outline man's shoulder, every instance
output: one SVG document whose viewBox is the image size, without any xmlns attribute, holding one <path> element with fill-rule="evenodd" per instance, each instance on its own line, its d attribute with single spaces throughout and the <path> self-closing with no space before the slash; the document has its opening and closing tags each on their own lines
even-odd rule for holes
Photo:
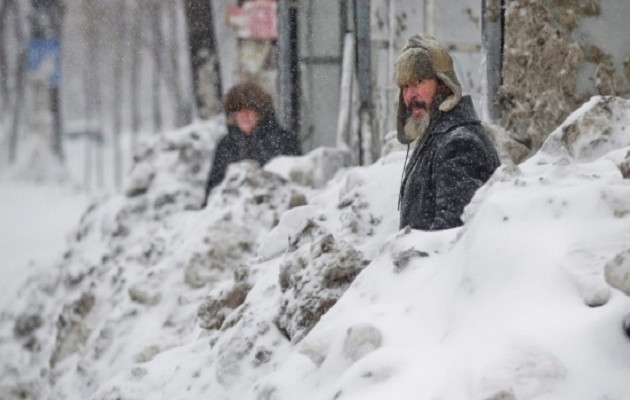
<svg viewBox="0 0 630 400">
<path fill-rule="evenodd" d="M 450 130 L 439 136 L 438 143 L 438 147 L 443 148 L 448 148 L 459 147 L 463 148 L 480 147 L 480 148 L 487 149 L 491 144 L 490 140 L 485 131 L 485 129 L 481 123 L 471 124 L 473 123 L 455 126 Z"/>
<path fill-rule="evenodd" d="M 482 124 L 476 125 L 467 125 L 457 127 L 442 137 L 437 149 L 438 157 L 449 157 L 454 154 L 458 154 L 464 158 L 472 158 L 481 157 L 491 164 L 498 165 L 499 161 L 494 145 Z"/>
<path fill-rule="evenodd" d="M 478 141 L 481 135 L 485 134 L 483 127 L 479 121 L 469 121 L 459 124 L 454 124 L 448 129 L 437 134 L 439 143 L 447 143 L 465 141 Z"/>
<path fill-rule="evenodd" d="M 480 121 L 469 121 L 459 124 L 454 124 L 449 131 L 445 135 L 446 138 L 455 139 L 472 139 L 477 138 L 479 134 L 484 133 L 484 129 Z"/>
<path fill-rule="evenodd" d="M 469 96 L 467 96 L 459 102 L 455 108 L 440 115 L 433 129 L 434 132 L 443 134 L 451 132 L 460 128 L 466 128 L 475 129 L 476 125 L 480 127 L 481 123 L 473 106 Z"/>
</svg>

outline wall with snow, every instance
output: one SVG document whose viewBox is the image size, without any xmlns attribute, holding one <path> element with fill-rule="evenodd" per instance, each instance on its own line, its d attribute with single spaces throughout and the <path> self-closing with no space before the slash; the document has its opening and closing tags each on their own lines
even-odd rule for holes
<svg viewBox="0 0 630 400">
<path fill-rule="evenodd" d="M 500 123 L 507 131 L 512 143 L 508 152 L 514 161 L 519 162 L 532 155 L 541 145 L 549 132 L 578 107 L 593 95 L 617 95 L 626 97 L 630 92 L 630 77 L 627 66 L 630 61 L 630 46 L 618 33 L 625 31 L 630 10 L 630 4 L 625 1 L 589 2 L 566 1 L 526 1 L 507 1 L 505 12 L 505 40 L 503 56 L 502 86 L 498 95 L 498 100 L 502 115 Z"/>
</svg>

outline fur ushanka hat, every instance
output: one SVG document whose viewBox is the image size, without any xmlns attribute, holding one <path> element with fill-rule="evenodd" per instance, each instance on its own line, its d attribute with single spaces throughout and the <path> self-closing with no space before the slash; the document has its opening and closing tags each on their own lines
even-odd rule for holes
<svg viewBox="0 0 630 400">
<path fill-rule="evenodd" d="M 250 81 L 246 81 L 238 84 L 232 87 L 227 93 L 224 100 L 224 110 L 229 118 L 231 113 L 245 109 L 249 109 L 258 113 L 261 117 L 270 113 L 273 112 L 273 99 L 271 95 L 265 91 L 262 87 L 255 83 Z"/>
<path fill-rule="evenodd" d="M 446 48 L 437 41 L 433 36 L 426 34 L 420 34 L 411 37 L 401 51 L 401 53 L 395 63 L 395 77 L 396 83 L 401 89 L 399 93 L 399 102 L 397 114 L 397 136 L 399 141 L 405 145 L 416 139 L 407 137 L 404 131 L 404 127 L 409 115 L 407 108 L 404 102 L 402 88 L 409 83 L 417 82 L 423 79 L 436 78 L 443 82 L 452 92 L 439 106 L 440 110 L 444 112 L 450 111 L 460 101 L 462 94 L 461 86 L 454 70 L 453 61 Z"/>
</svg>

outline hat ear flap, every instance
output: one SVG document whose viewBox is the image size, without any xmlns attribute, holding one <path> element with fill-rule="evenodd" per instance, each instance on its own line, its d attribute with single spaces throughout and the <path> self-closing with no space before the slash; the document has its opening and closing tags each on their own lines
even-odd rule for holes
<svg viewBox="0 0 630 400">
<path fill-rule="evenodd" d="M 436 75 L 453 93 L 445 99 L 439 106 L 439 110 L 443 112 L 449 111 L 455 107 L 460 100 L 462 96 L 462 92 L 461 87 L 457 78 L 454 73 L 450 72 L 437 72 Z"/>
<path fill-rule="evenodd" d="M 407 137 L 405 133 L 405 124 L 409 116 L 408 108 L 405 105 L 403 97 L 403 92 L 401 89 L 399 92 L 398 106 L 396 123 L 397 129 L 397 138 L 399 142 L 403 144 L 407 144 L 412 143 L 413 139 Z"/>
</svg>

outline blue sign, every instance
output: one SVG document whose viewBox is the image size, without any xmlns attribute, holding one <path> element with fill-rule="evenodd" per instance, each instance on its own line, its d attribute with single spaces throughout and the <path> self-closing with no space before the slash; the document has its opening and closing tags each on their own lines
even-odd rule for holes
<svg viewBox="0 0 630 400">
<path fill-rule="evenodd" d="M 28 61 L 27 65 L 29 71 L 37 71 L 44 65 L 48 64 L 50 66 L 51 70 L 48 80 L 49 87 L 58 87 L 61 79 L 61 59 L 60 48 L 61 48 L 59 40 L 55 39 L 34 38 L 30 40 L 28 51 Z"/>
</svg>

